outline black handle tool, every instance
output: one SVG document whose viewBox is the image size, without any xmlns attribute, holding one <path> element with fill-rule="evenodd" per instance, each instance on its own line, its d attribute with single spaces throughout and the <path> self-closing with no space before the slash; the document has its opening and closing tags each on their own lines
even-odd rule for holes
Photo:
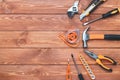
<svg viewBox="0 0 120 80">
<path fill-rule="evenodd" d="M 73 60 L 75 67 L 78 73 L 78 76 L 79 80 L 84 80 L 83 76 L 80 72 L 77 65 L 74 57 L 72 53 L 71 56 Z"/>
<path fill-rule="evenodd" d="M 91 2 L 85 10 L 86 11 L 82 11 L 84 12 L 80 15 L 80 20 L 81 20 L 85 17 L 87 16 L 92 12 L 101 4 L 107 0 L 92 0 Z"/>
<path fill-rule="evenodd" d="M 116 8 L 104 14 L 101 14 L 103 15 L 95 19 L 84 23 L 83 25 L 85 26 L 98 20 L 107 18 L 117 14 L 120 13 L 120 9 L 118 8 Z"/>
</svg>

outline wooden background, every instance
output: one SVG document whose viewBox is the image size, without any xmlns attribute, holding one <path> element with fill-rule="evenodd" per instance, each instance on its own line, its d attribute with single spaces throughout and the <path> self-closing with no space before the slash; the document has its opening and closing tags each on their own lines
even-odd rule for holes
<svg viewBox="0 0 120 80">
<path fill-rule="evenodd" d="M 112 67 L 113 71 L 114 72 L 110 73 L 105 71 L 95 63 L 95 61 L 83 53 L 82 42 L 81 40 L 81 44 L 80 47 L 76 48 L 76 49 L 68 47 L 65 43 L 58 38 L 58 34 L 66 31 L 72 28 L 78 28 L 81 30 L 81 34 L 84 29 L 85 29 L 79 19 L 79 15 L 75 15 L 75 17 L 71 20 L 67 17 L 66 12 L 69 7 L 73 4 L 74 0 L 0 0 L 0 80 L 65 80 L 66 76 L 67 59 L 70 58 L 70 60 L 72 75 L 73 80 L 78 80 L 76 70 L 71 59 L 71 53 L 74 53 L 74 55 L 80 68 L 85 80 L 90 80 L 90 79 L 86 71 L 80 61 L 78 57 L 79 53 L 84 55 L 85 58 L 88 62 L 93 71 L 96 76 L 96 80 L 120 80 L 120 41 L 113 41 L 97 40 L 93 40 L 88 42 L 89 48 L 89 50 L 96 52 L 94 53 L 105 55 L 111 57 L 117 61 L 118 65 L 114 66 L 107 62 L 104 62 L 106 66 Z M 116 16 L 106 19 L 98 21 L 92 24 L 89 33 L 99 33 L 116 34 L 120 34 L 120 15 L 116 15 Z M 115 8 L 120 7 L 120 0 L 108 0 L 93 12 L 90 16 L 85 18 L 82 22 L 93 19 L 96 17 L 98 17 L 103 13 Z M 85 9 L 91 0 L 81 0 L 79 7 L 79 14 L 81 13 L 83 9 Z"/>
</svg>

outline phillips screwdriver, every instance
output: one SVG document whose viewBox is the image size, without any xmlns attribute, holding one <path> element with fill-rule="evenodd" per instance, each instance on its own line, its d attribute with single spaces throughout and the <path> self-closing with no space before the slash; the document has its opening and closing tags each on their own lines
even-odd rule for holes
<svg viewBox="0 0 120 80">
<path fill-rule="evenodd" d="M 68 62 L 66 74 L 66 80 L 72 80 L 70 68 L 69 60 L 68 58 Z"/>
<path fill-rule="evenodd" d="M 117 14 L 120 13 L 120 9 L 118 8 L 116 8 L 104 14 L 101 14 L 103 15 L 93 20 L 83 23 L 83 26 L 85 26 L 96 21 L 97 21 L 101 19 L 105 19 L 106 18 Z"/>
<path fill-rule="evenodd" d="M 72 53 L 71 55 L 72 59 L 74 63 L 75 67 L 77 71 L 79 80 L 84 80 L 83 76 L 80 72 L 77 65 L 74 57 Z"/>
</svg>

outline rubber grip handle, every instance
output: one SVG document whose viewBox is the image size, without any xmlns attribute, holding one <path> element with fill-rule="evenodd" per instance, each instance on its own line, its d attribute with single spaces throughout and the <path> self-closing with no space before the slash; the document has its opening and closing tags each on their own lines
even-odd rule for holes
<svg viewBox="0 0 120 80">
<path fill-rule="evenodd" d="M 117 65 L 117 62 L 113 59 L 107 56 L 103 56 L 105 57 L 112 61 L 113 66 L 114 65 Z"/>
<path fill-rule="evenodd" d="M 96 5 L 102 4 L 105 0 L 95 0 L 92 2 Z"/>
<path fill-rule="evenodd" d="M 118 8 L 116 8 L 110 11 L 105 14 L 102 15 L 102 18 L 106 18 L 117 14 L 120 12 Z"/>
<path fill-rule="evenodd" d="M 82 74 L 78 74 L 78 76 L 79 80 L 84 80 L 83 75 Z"/>
<path fill-rule="evenodd" d="M 108 69 L 101 65 L 99 65 L 100 67 L 108 71 L 108 72 L 112 72 L 112 69 L 110 68 Z"/>
<path fill-rule="evenodd" d="M 104 34 L 104 39 L 107 40 L 120 40 L 120 35 L 115 35 L 113 34 L 109 35 L 111 34 L 106 34 L 105 36 Z"/>
<path fill-rule="evenodd" d="M 89 13 L 93 12 L 96 8 L 104 2 L 106 1 L 104 0 L 93 0 L 87 8 L 88 8 L 92 5 L 96 5 L 95 6 Z"/>
<path fill-rule="evenodd" d="M 96 61 L 99 65 L 99 66 L 105 70 L 110 71 L 108 72 L 112 72 L 112 70 L 113 69 L 109 68 L 103 64 L 100 60 L 101 59 L 96 59 Z"/>
</svg>

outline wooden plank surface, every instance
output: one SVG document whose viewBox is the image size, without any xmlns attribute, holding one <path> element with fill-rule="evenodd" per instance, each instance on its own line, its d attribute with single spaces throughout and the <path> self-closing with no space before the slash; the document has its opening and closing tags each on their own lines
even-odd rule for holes
<svg viewBox="0 0 120 80">
<path fill-rule="evenodd" d="M 65 73 L 65 71 L 67 67 L 63 65 L 49 65 L 49 69 L 48 66 L 44 65 L 34 65 L 36 66 L 30 65 L 11 65 L 5 66 L 7 65 L 1 65 L 0 68 L 1 71 L 0 76 L 1 74 L 0 78 L 3 80 L 19 80 L 17 79 L 26 80 L 42 80 L 40 79 L 45 80 L 53 80 L 53 79 L 57 80 L 55 79 L 60 80 L 65 80 L 66 71 Z M 99 80 L 101 79 L 101 77 L 102 76 L 104 77 L 102 77 L 102 78 L 107 79 L 111 80 L 116 79 L 116 80 L 119 79 L 119 75 L 120 71 L 117 70 L 120 68 L 119 66 L 112 67 L 114 68 L 114 71 L 111 73 L 105 72 L 103 69 L 102 71 L 100 67 L 95 65 L 91 65 L 91 69 L 92 68 L 94 73 L 96 73 L 96 79 Z M 91 80 L 87 74 L 84 68 L 84 66 L 83 68 L 80 64 L 79 67 L 81 69 L 81 73 L 82 72 L 85 79 L 86 80 Z M 74 66 L 71 65 L 72 74 L 72 78 L 78 80 L 77 77 L 77 73 Z M 104 76 L 103 75 L 110 76 L 114 76 L 110 78 L 108 77 L 106 77 Z"/>
<path fill-rule="evenodd" d="M 43 48 L 47 47 L 56 48 L 69 47 L 58 37 L 59 33 L 64 33 L 60 31 L 4 31 L 6 32 L 2 31 L 0 33 L 0 47 L 4 48 L 5 47 L 38 47 Z M 101 47 L 108 48 L 119 48 L 120 43 L 119 39 L 118 41 L 114 40 L 116 41 L 106 40 L 89 40 L 88 42 L 89 48 L 103 48 Z M 120 31 L 91 31 L 90 29 L 89 34 L 97 34 L 95 33 L 102 34 L 120 34 Z M 81 48 L 83 47 L 82 44 L 82 34 L 81 32 L 80 45 L 79 47 Z"/>
<path fill-rule="evenodd" d="M 115 66 L 106 61 L 103 61 L 105 65 L 113 69 L 113 72 L 111 73 L 105 71 L 100 67 L 96 64 L 95 60 L 92 59 L 85 54 L 84 54 L 82 46 L 82 34 L 83 30 L 87 27 L 82 26 L 83 22 L 85 22 L 100 16 L 102 14 L 110 10 L 115 8 L 120 7 L 120 1 L 118 0 L 108 0 L 82 21 L 79 20 L 79 16 L 81 12 L 85 9 L 90 2 L 92 0 L 82 0 L 80 1 L 79 10 L 79 14 L 75 15 L 73 19 L 69 19 L 67 15 L 66 14 L 68 8 L 73 4 L 74 0 L 0 0 L 0 80 L 54 80 L 66 80 L 66 78 L 67 59 L 70 58 L 70 62 L 72 75 L 72 79 L 74 80 L 78 80 L 77 75 L 75 68 L 71 59 L 71 53 L 74 53 L 75 58 L 80 69 L 85 79 L 86 80 L 90 80 L 90 78 L 87 73 L 80 61 L 78 55 L 81 54 L 84 56 L 96 76 L 96 80 L 101 80 L 101 78 L 105 80 L 120 80 L 119 75 L 120 77 L 120 41 L 95 40 L 92 40 L 88 41 L 89 50 L 90 50 L 96 53 L 96 54 L 100 54 L 111 57 L 115 60 L 117 61 L 117 65 Z M 119 19 L 120 14 L 103 20 L 98 21 L 94 23 L 90 24 L 91 28 L 88 32 L 90 34 L 120 34 L 120 17 Z M 58 38 L 58 34 L 67 32 L 70 29 L 76 29 L 79 28 L 80 30 L 80 46 L 76 48 L 71 48 L 66 45 L 63 41 Z"/>
<path fill-rule="evenodd" d="M 52 64 L 50 65 L 55 64 L 59 64 L 63 65 L 64 63 L 64 65 L 68 63 L 66 61 L 69 57 L 70 59 L 70 63 L 73 64 L 72 60 L 71 59 L 71 53 L 74 53 L 74 55 L 78 64 L 82 64 L 81 63 L 78 56 L 80 54 L 82 54 L 88 62 L 88 63 L 94 65 L 92 64 L 96 64 L 96 62 L 92 59 L 87 56 L 83 51 L 82 49 L 72 49 L 68 48 L 62 49 L 62 52 L 60 48 L 56 49 L 46 48 L 40 49 L 42 48 L 28 49 L 29 48 L 25 49 L 27 48 L 21 49 L 9 49 L 5 48 L 7 49 L 0 49 L 1 53 L 0 58 L 0 64 L 10 64 L 8 65 L 15 64 L 31 64 L 29 65 L 33 64 L 37 65 L 38 64 Z M 97 54 L 106 55 L 104 56 L 109 56 L 116 60 L 119 65 L 120 62 L 120 58 L 119 60 L 120 54 L 120 53 L 118 53 L 120 50 L 118 49 L 104 49 L 106 50 L 102 49 L 90 49 Z M 110 64 L 109 62 L 105 62 L 105 64 Z"/>
<path fill-rule="evenodd" d="M 60 1 L 62 0 L 51 0 L 53 1 L 49 0 L 44 0 L 46 1 L 42 0 L 35 0 L 37 1 L 31 0 L 1 0 L 2 6 L 3 4 L 2 8 L 3 8 L 5 13 L 48 13 L 46 14 L 51 13 L 53 14 L 58 13 L 58 14 L 63 13 L 65 14 L 67 9 L 73 4 L 74 0 L 66 0 L 68 1 L 64 0 Z M 120 7 L 120 2 L 118 0 L 114 0 L 114 3 L 113 0 L 108 0 L 110 1 L 106 1 L 102 6 L 101 5 L 99 9 L 97 9 L 95 13 L 100 13 L 105 11 L 109 9 L 109 10 L 116 7 Z M 79 8 L 80 12 L 79 10 L 80 14 L 84 8 L 85 9 L 90 2 L 92 0 L 81 0 L 80 3 Z M 104 8 L 106 9 L 103 9 Z"/>
<path fill-rule="evenodd" d="M 79 15 L 77 15 L 71 20 L 66 16 L 68 15 L 16 15 L 10 14 L 12 15 L 6 15 L 2 14 L 1 16 L 0 14 L 0 28 L 1 26 L 0 30 L 49 30 L 47 31 L 53 30 L 57 31 L 66 30 L 74 28 L 79 28 L 80 30 L 84 30 L 84 26 L 82 26 L 83 22 L 93 19 L 100 16 L 101 15 L 91 15 L 86 19 L 82 22 L 80 22 L 79 17 Z M 110 17 L 110 18 L 98 21 L 92 24 L 89 25 L 92 27 L 92 30 L 112 30 L 117 31 L 115 30 L 120 30 L 120 25 L 119 20 L 120 22 L 120 17 L 119 17 L 120 15 L 115 15 L 117 16 Z M 106 25 L 99 25 L 103 23 Z"/>
</svg>

